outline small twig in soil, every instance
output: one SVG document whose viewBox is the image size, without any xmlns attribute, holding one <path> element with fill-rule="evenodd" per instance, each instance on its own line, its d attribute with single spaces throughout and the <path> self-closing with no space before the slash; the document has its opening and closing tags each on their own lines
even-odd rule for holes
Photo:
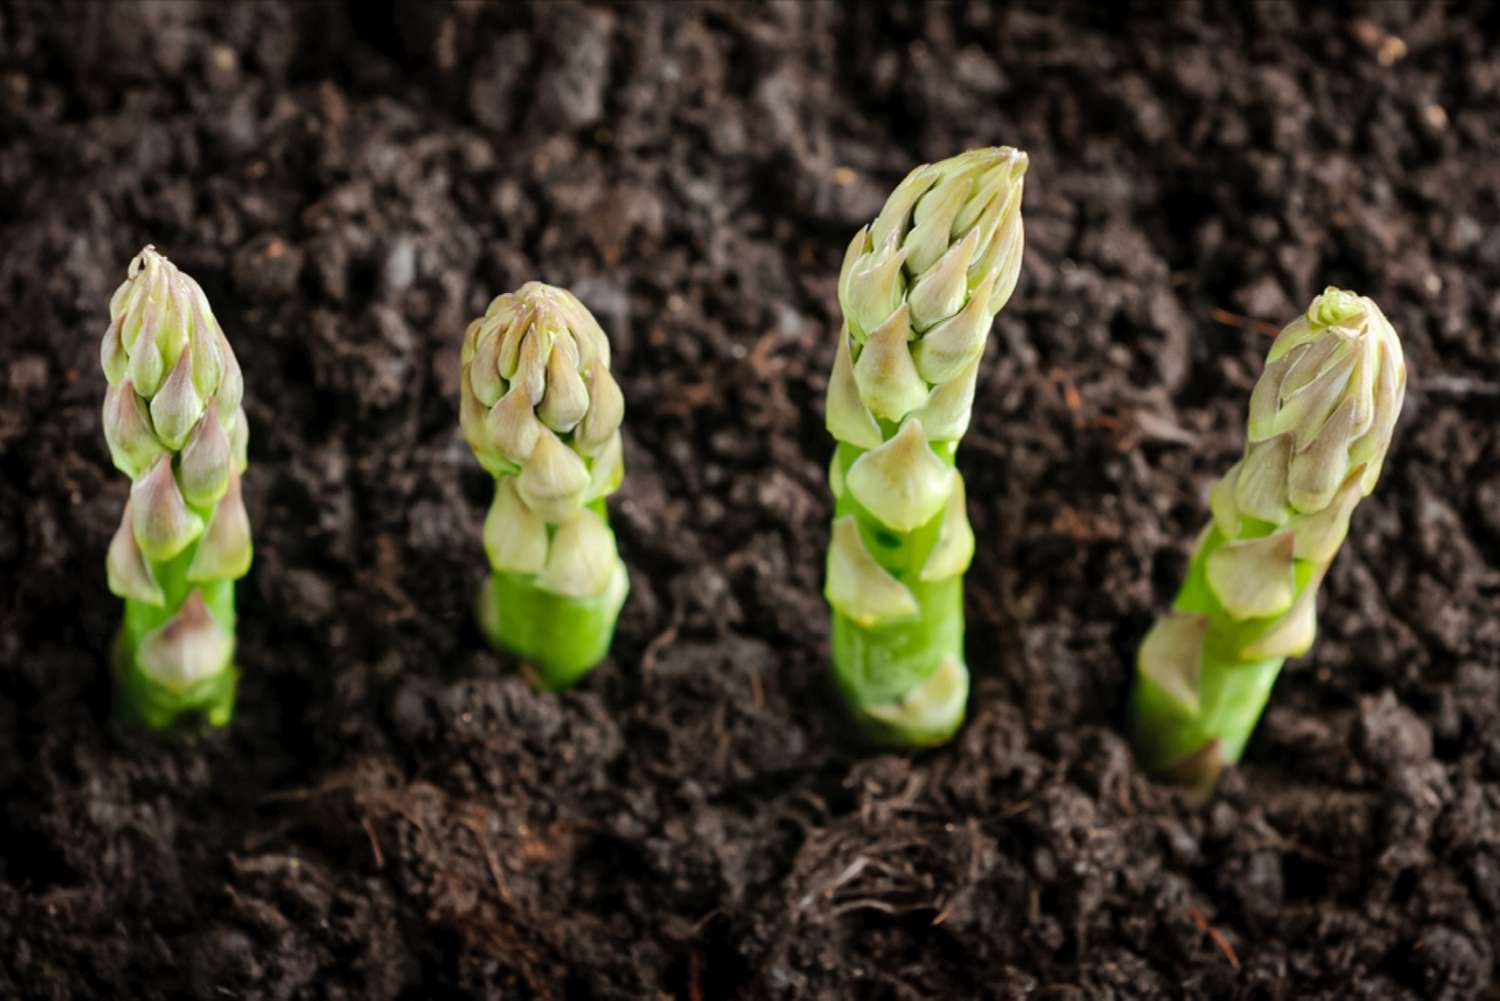
<svg viewBox="0 0 1500 1001">
<path fill-rule="evenodd" d="M 711 921 L 718 917 L 723 916 L 723 911 L 716 908 L 707 913 L 694 924 L 691 927 L 692 934 L 695 936 L 701 935 Z"/>
<path fill-rule="evenodd" d="M 806 910 L 819 895 L 830 897 L 841 886 L 856 878 L 869 863 L 868 857 L 860 856 L 852 862 L 833 880 L 819 890 L 814 891 L 804 896 L 798 903 L 798 911 Z"/>
<path fill-rule="evenodd" d="M 912 807 L 920 795 L 925 779 L 920 773 L 909 772 L 900 793 L 880 801 L 868 801 L 861 807 L 860 816 L 866 823 L 871 822 L 878 816 L 904 812 Z"/>
<path fill-rule="evenodd" d="M 243 896 L 231 885 L 226 883 L 223 888 L 229 898 L 237 908 L 248 913 L 255 920 L 269 927 L 279 934 L 286 934 L 291 929 L 291 923 L 278 909 L 260 900 Z"/>
<path fill-rule="evenodd" d="M 689 980 L 688 989 L 690 1001 L 702 1001 L 701 978 L 701 959 L 697 950 L 691 950 L 689 954 Z"/>
<path fill-rule="evenodd" d="M 1236 953 L 1225 937 L 1207 921 L 1206 917 L 1194 906 L 1189 905 L 1187 910 L 1190 918 L 1199 929 L 1210 937 L 1225 956 L 1233 969 L 1237 971 L 1240 966 Z"/>
<path fill-rule="evenodd" d="M 833 909 L 832 915 L 836 917 L 861 909 L 874 910 L 893 916 L 925 909 L 929 905 L 919 905 L 900 907 L 875 898 L 858 898 L 841 904 Z"/>
<path fill-rule="evenodd" d="M 1249 317 L 1219 308 L 1215 308 L 1210 311 L 1211 319 L 1223 325 L 1239 329 L 1250 329 L 1267 336 L 1273 337 L 1280 333 L 1280 328 L 1269 322 Z"/>
<path fill-rule="evenodd" d="M 554 821 L 538 832 L 536 837 L 532 837 L 524 825 L 519 831 L 528 838 L 521 847 L 521 857 L 528 862 L 539 862 L 552 863 L 569 856 L 574 850 L 574 828 L 560 822 Z"/>
<path fill-rule="evenodd" d="M 749 367 L 755 376 L 762 381 L 768 381 L 775 378 L 779 378 L 786 367 L 786 361 L 782 359 L 773 359 L 772 354 L 781 338 L 775 331 L 767 331 L 759 337 L 749 353 L 748 360 Z"/>
<path fill-rule="evenodd" d="M 1068 409 L 1076 415 L 1080 414 L 1082 410 L 1082 401 L 1080 392 L 1069 374 L 1061 368 L 1055 367 L 1048 371 L 1048 379 L 1061 389 L 1061 400 Z M 1082 418 L 1075 415 L 1075 427 Z"/>
<path fill-rule="evenodd" d="M 487 868 L 501 900 L 507 903 L 511 902 L 511 896 L 502 874 L 498 856 L 485 825 L 488 814 L 471 815 L 460 818 L 459 823 L 473 834 L 483 856 Z"/>
<path fill-rule="evenodd" d="M 651 640 L 647 645 L 642 655 L 642 673 L 649 676 L 655 667 L 660 651 L 676 641 L 678 634 L 677 624 L 673 623 Z"/>
<path fill-rule="evenodd" d="M 377 870 L 383 870 L 384 866 L 383 854 L 369 814 L 362 814 L 360 819 L 361 825 L 368 838 L 372 852 L 374 862 Z"/>
</svg>

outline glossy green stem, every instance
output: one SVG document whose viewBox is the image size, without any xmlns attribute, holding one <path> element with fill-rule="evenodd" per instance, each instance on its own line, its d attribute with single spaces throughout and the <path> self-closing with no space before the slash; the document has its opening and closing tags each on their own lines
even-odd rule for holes
<svg viewBox="0 0 1500 1001">
<path fill-rule="evenodd" d="M 492 645 L 522 657 L 534 670 L 539 685 L 554 692 L 572 686 L 607 656 L 627 589 L 622 574 L 619 583 L 598 596 L 582 599 L 560 595 L 535 586 L 535 574 L 493 572 L 479 595 L 477 615 L 482 630 Z M 603 499 L 588 505 L 608 522 Z"/>
<path fill-rule="evenodd" d="M 1263 712 L 1284 661 L 1282 657 L 1250 662 L 1229 661 L 1206 655 L 1200 678 L 1200 707 L 1198 713 L 1189 712 L 1149 679 L 1137 675 L 1130 708 L 1133 745 L 1144 767 L 1153 772 L 1166 772 L 1201 755 L 1213 755 L 1218 769 L 1237 763 Z M 1205 761 L 1204 768 L 1216 767 Z"/>
<path fill-rule="evenodd" d="M 834 681 L 859 728 L 871 742 L 893 747 L 928 747 L 948 741 L 963 722 L 963 706 L 947 717 L 897 724 L 868 714 L 867 708 L 899 700 L 931 678 L 946 656 L 964 665 L 963 576 L 959 575 L 936 581 L 923 581 L 919 575 L 938 539 L 943 513 L 908 533 L 893 532 L 862 506 L 847 488 L 836 501 L 835 519 L 853 513 L 868 550 L 881 565 L 912 592 L 918 606 L 918 616 L 906 621 L 865 627 L 834 610 L 831 615 L 831 640 Z M 842 476 L 863 450 L 841 442 L 836 457 Z M 956 443 L 946 442 L 935 445 L 934 452 L 952 466 Z"/>
<path fill-rule="evenodd" d="M 1193 556 L 1186 579 L 1173 604 L 1176 610 L 1206 615 L 1209 623 L 1198 682 L 1198 707 L 1195 711 L 1177 701 L 1137 670 L 1129 710 L 1132 743 L 1144 767 L 1155 773 L 1173 773 L 1187 785 L 1211 786 L 1219 771 L 1238 762 L 1265 708 L 1285 658 L 1242 660 L 1238 653 L 1269 624 L 1270 619 L 1233 620 L 1224 609 L 1207 583 L 1206 564 L 1208 557 L 1227 541 L 1217 527 L 1208 529 Z M 1297 596 L 1315 583 L 1316 565 L 1298 560 L 1295 567 Z M 1276 526 L 1248 520 L 1239 538 L 1252 538 L 1269 534 Z"/>
</svg>

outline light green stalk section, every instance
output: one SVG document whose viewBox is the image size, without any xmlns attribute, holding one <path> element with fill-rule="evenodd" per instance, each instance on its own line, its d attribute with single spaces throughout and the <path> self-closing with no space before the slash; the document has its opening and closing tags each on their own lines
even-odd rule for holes
<svg viewBox="0 0 1500 1001">
<path fill-rule="evenodd" d="M 1132 737 L 1144 766 L 1206 794 L 1224 767 L 1238 761 L 1262 713 L 1284 659 L 1305 654 L 1315 638 L 1317 589 L 1346 535 L 1352 510 L 1376 483 L 1404 397 L 1406 372 L 1399 339 L 1373 301 L 1330 287 L 1277 337 L 1251 399 L 1248 441 L 1244 457 L 1214 487 L 1210 500 L 1214 519 L 1198 540 L 1186 579 L 1169 614 L 1160 619 L 1142 642 L 1131 706 Z"/>
<path fill-rule="evenodd" d="M 839 290 L 844 321 L 827 395 L 826 426 L 839 444 L 829 473 L 836 504 L 824 592 L 832 608 L 833 677 L 858 726 L 873 741 L 890 746 L 925 747 L 949 740 L 964 720 L 969 684 L 963 644 L 963 577 L 975 544 L 967 516 L 963 478 L 953 466 L 958 442 L 968 427 L 979 365 L 994 317 L 1010 297 L 1019 273 L 1023 242 L 1021 205 L 1027 156 L 1010 148 L 987 148 L 916 168 L 893 192 L 877 219 L 854 236 L 842 267 Z"/>
<path fill-rule="evenodd" d="M 234 581 L 248 572 L 252 556 L 251 536 L 239 482 L 246 465 L 247 426 L 242 406 L 243 385 L 237 361 L 199 286 L 149 246 L 131 262 L 127 279 L 110 301 L 111 322 L 101 345 L 101 363 L 109 383 L 103 414 L 104 432 L 115 466 L 132 478 L 131 494 L 105 561 L 111 590 L 125 600 L 125 617 L 113 652 L 117 707 L 122 715 L 153 729 L 165 729 L 188 714 L 217 727 L 227 724 L 232 716 L 238 672 L 233 663 L 235 623 Z"/>
<path fill-rule="evenodd" d="M 516 292 L 501 295 L 467 329 L 462 351 L 461 422 L 465 436 L 483 466 L 496 478 L 495 497 L 484 525 L 484 542 L 493 573 L 478 597 L 477 619 L 490 642 L 527 660 L 542 686 L 555 691 L 572 685 L 607 655 L 618 615 L 628 592 L 628 574 L 617 552 L 604 498 L 621 484 L 623 397 L 609 370 L 609 342 L 589 311 L 568 291 L 532 281 Z"/>
<path fill-rule="evenodd" d="M 164 729 L 185 713 L 198 713 L 213 727 L 224 727 L 232 717 L 239 671 L 230 661 L 219 669 L 177 685 L 164 684 L 143 668 L 134 654 L 148 636 L 168 623 L 186 601 L 194 586 L 187 578 L 187 570 L 196 552 L 196 543 L 177 558 L 151 567 L 168 600 L 162 605 L 126 599 L 124 620 L 116 643 L 117 703 L 123 713 L 153 729 Z M 236 625 L 234 581 L 218 580 L 201 585 L 201 596 L 209 617 L 232 636 Z"/>
<path fill-rule="evenodd" d="M 961 572 L 924 580 L 922 574 L 942 538 L 943 511 L 909 533 L 892 533 L 846 489 L 836 500 L 835 522 L 851 517 L 862 545 L 880 567 L 909 592 L 915 603 L 915 613 L 865 625 L 835 609 L 832 618 L 833 673 L 840 693 L 851 707 L 868 707 L 859 718 L 865 733 L 878 742 L 896 746 L 926 746 L 947 741 L 962 721 L 968 686 L 964 662 L 963 586 Z M 842 477 L 863 450 L 841 443 L 834 461 L 842 465 Z M 951 443 L 939 443 L 937 454 L 951 467 L 954 449 Z M 946 661 L 961 669 L 945 668 L 929 691 L 922 687 Z M 902 702 L 914 691 L 926 701 Z M 961 506 L 962 484 L 957 482 L 954 492 Z"/>
</svg>

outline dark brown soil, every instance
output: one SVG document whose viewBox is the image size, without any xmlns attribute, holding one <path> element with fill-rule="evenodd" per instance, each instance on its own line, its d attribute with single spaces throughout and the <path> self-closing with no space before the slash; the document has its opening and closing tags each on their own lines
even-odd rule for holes
<svg viewBox="0 0 1500 1001">
<path fill-rule="evenodd" d="M 0 6 L 0 998 L 66 999 L 1459 998 L 1500 998 L 1500 70 L 1500 18 L 1492 6 L 1386 5 L 1336 14 L 1271 3 L 1243 11 L 1149 4 L 1140 12 L 875 4 L 445 7 L 387 1 L 332 5 L 62 3 Z M 821 410 L 844 243 L 911 163 L 998 141 L 1030 151 L 1024 277 L 997 326 L 962 456 L 979 549 L 968 583 L 972 718 L 952 747 L 912 758 L 849 747 L 825 691 L 827 632 L 819 578 L 829 515 Z M 1233 460 L 1266 336 L 1328 282 L 1371 293 L 1404 336 L 1413 382 L 1392 460 L 1328 580 L 1316 652 L 1288 671 L 1244 765 L 1200 811 L 1143 779 L 1119 730 L 1135 643 L 1177 583 L 1213 477 Z M 105 304 L 133 252 L 152 241 L 205 286 L 243 362 L 253 437 L 247 490 L 258 554 L 241 592 L 241 710 L 225 735 L 167 743 L 110 727 L 106 653 L 119 611 L 103 582 L 103 552 L 127 492 L 98 431 Z M 568 696 L 535 695 L 471 624 L 488 483 L 456 431 L 458 339 L 489 297 L 535 277 L 574 288 L 610 330 L 627 399 L 627 479 L 612 508 L 634 587 L 610 662 Z"/>
</svg>

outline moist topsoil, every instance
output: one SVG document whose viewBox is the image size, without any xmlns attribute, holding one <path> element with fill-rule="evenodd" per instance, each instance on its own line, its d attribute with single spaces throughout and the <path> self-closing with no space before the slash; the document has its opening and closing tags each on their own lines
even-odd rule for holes
<svg viewBox="0 0 1500 1001">
<path fill-rule="evenodd" d="M 1500 55 L 1496 8 L 1430 4 L 1363 8 L 885 4 L 440 6 L 358 4 L 5 4 L 0 32 L 0 997 L 61 999 L 1497 998 L 1500 914 Z M 967 581 L 971 719 L 950 747 L 911 756 L 853 745 L 829 693 L 822 560 L 830 515 L 821 404 L 838 320 L 835 280 L 846 242 L 911 164 L 994 142 L 1028 150 L 1024 275 L 995 327 L 961 456 L 978 547 Z M 1247 398 L 1273 332 L 1330 282 L 1373 295 L 1402 335 L 1413 378 L 1390 461 L 1326 581 L 1316 649 L 1288 668 L 1244 761 L 1204 809 L 1146 781 L 1120 732 L 1136 643 L 1180 581 L 1212 480 L 1239 456 Z M 98 343 L 127 261 L 150 241 L 201 281 L 245 369 L 255 567 L 240 586 L 240 709 L 226 733 L 163 741 L 111 725 L 107 653 L 121 610 L 104 585 L 103 557 L 128 491 L 101 440 Z M 610 659 L 573 693 L 537 695 L 514 660 L 487 650 L 470 615 L 485 568 L 480 529 L 491 486 L 457 433 L 458 342 L 490 297 L 535 277 L 574 288 L 610 334 L 626 399 L 626 480 L 610 506 L 632 585 Z"/>
</svg>

